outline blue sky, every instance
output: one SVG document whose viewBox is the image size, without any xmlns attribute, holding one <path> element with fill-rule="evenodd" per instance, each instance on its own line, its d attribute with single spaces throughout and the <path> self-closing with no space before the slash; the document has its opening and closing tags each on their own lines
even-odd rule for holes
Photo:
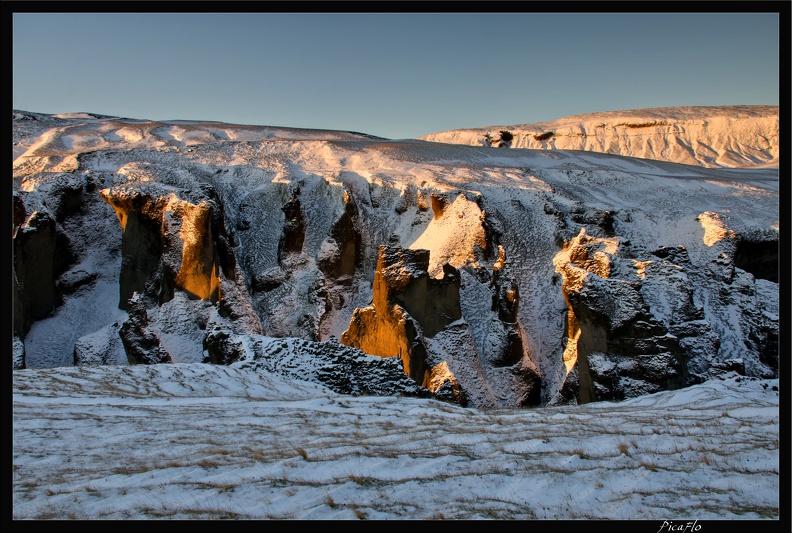
<svg viewBox="0 0 792 533">
<path fill-rule="evenodd" d="M 448 129 L 530 123 L 590 112 L 687 105 L 779 104 L 779 13 L 581 14 L 523 13 L 356 14 L 352 13 L 245 13 L 167 14 L 13 13 L 13 108 L 44 113 L 91 112 L 132 118 L 214 120 L 232 123 L 357 131 L 393 139 L 410 138 Z"/>
</svg>

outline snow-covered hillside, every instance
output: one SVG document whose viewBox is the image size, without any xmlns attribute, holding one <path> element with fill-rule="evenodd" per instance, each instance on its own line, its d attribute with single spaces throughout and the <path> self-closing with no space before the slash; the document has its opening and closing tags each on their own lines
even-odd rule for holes
<svg viewBox="0 0 792 533">
<path fill-rule="evenodd" d="M 509 144 L 513 148 L 572 150 L 583 150 L 709 167 L 754 168 L 761 166 L 777 166 L 779 154 L 779 106 L 745 106 L 726 106 L 672 107 L 602 112 L 571 116 L 547 122 L 462 129 L 433 133 L 418 138 L 429 141 L 479 146 L 489 145 L 485 138 L 488 134 L 493 141 L 492 146 L 497 146 L 502 131 L 512 132 L 513 138 Z"/>
<path fill-rule="evenodd" d="M 86 114 L 52 115 L 14 111 L 14 296 L 15 368 L 39 368 L 63 366 L 256 361 L 263 370 L 321 383 L 339 392 L 430 394 L 482 409 L 624 399 L 692 385 L 730 372 L 763 379 L 778 377 L 778 168 L 726 169 L 575 150 L 501 149 L 415 140 L 389 141 L 358 133 L 184 121 L 161 122 Z M 777 140 L 763 157 L 747 150 L 712 160 L 762 163 L 777 158 Z M 723 146 L 748 147 L 768 140 L 764 118 L 755 115 L 756 143 L 726 139 Z M 632 118 L 661 121 L 648 110 Z M 731 123 L 750 122 L 741 113 Z"/>
</svg>

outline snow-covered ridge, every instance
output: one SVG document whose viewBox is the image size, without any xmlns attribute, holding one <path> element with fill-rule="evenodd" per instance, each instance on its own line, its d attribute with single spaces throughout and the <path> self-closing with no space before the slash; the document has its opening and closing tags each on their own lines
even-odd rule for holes
<svg viewBox="0 0 792 533">
<path fill-rule="evenodd" d="M 514 138 L 509 145 L 513 148 L 582 150 L 711 167 L 745 168 L 778 165 L 779 151 L 779 106 L 745 106 L 708 106 L 670 107 L 602 112 L 571 116 L 547 122 L 462 129 L 433 133 L 418 138 L 427 141 L 478 146 L 486 145 L 485 135 L 498 139 L 502 130 L 511 132 Z"/>
<path fill-rule="evenodd" d="M 143 120 L 84 113 L 70 113 L 51 115 L 15 110 L 13 114 L 14 128 L 14 158 L 21 156 L 47 156 L 123 148 L 127 149 L 146 148 L 181 150 L 196 145 L 230 142 L 258 142 L 270 140 L 338 140 L 379 139 L 373 136 L 355 132 L 329 130 L 230 124 L 220 122 L 176 120 L 163 121 Z"/>
</svg>

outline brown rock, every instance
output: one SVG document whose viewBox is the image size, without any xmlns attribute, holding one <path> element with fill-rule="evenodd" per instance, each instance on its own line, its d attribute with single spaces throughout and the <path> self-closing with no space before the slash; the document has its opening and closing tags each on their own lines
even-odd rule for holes
<svg viewBox="0 0 792 533">
<path fill-rule="evenodd" d="M 407 374 L 421 384 L 429 378 L 424 336 L 431 337 L 446 326 L 461 317 L 459 298 L 460 277 L 458 270 L 446 264 L 443 269 L 444 275 L 441 279 L 430 278 L 427 272 L 429 264 L 429 251 L 404 249 L 400 247 L 381 246 L 374 281 L 372 306 L 354 311 L 349 328 L 342 334 L 341 343 L 356 347 L 367 353 L 384 357 L 401 356 Z"/>
</svg>

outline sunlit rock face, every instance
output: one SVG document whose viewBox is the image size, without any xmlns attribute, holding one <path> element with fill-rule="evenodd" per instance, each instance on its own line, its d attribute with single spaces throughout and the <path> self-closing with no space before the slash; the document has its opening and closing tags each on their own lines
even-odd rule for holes
<svg viewBox="0 0 792 533">
<path fill-rule="evenodd" d="M 381 246 L 374 282 L 372 306 L 354 310 L 349 329 L 341 336 L 341 343 L 359 348 L 367 353 L 384 357 L 399 356 L 403 360 L 406 373 L 421 384 L 428 383 L 431 366 L 428 362 L 424 337 L 432 337 L 447 325 L 461 317 L 459 301 L 459 287 L 460 279 L 458 270 L 447 264 L 443 269 L 444 276 L 440 279 L 430 278 L 428 272 L 430 251 Z"/>
<path fill-rule="evenodd" d="M 553 259 L 557 269 L 563 280 L 561 288 L 568 307 L 565 319 L 564 361 L 570 386 L 563 394 L 573 394 L 579 403 L 602 400 L 618 400 L 658 391 L 679 388 L 691 383 L 703 381 L 724 367 L 745 374 L 746 370 L 742 358 L 717 360 L 713 357 L 718 351 L 723 338 L 697 298 L 693 280 L 702 281 L 694 268 L 685 247 L 662 247 L 647 254 L 638 252 L 622 237 L 592 237 L 582 228 Z M 726 252 L 713 257 L 706 291 L 725 309 L 732 307 L 741 317 L 739 323 L 745 335 L 742 347 L 746 355 L 750 353 L 752 373 L 771 377 L 777 370 L 777 317 L 774 312 L 762 312 L 762 306 L 756 307 L 756 289 L 766 284 L 747 281 L 750 274 L 734 269 L 735 232 L 718 222 L 715 231 L 712 224 L 705 226 L 703 240 L 709 248 L 718 243 Z"/>
<path fill-rule="evenodd" d="M 185 341 L 178 342 L 179 337 L 191 338 L 209 333 L 231 321 L 235 325 L 231 331 L 243 333 L 261 333 L 260 325 L 250 304 L 248 292 L 231 247 L 231 237 L 227 231 L 222 206 L 214 189 L 210 185 L 198 183 L 190 189 L 172 187 L 138 176 L 130 182 L 101 190 L 100 195 L 114 210 L 122 230 L 119 308 L 129 312 L 129 318 L 120 325 L 119 333 L 130 364 L 149 364 L 174 361 L 168 345 L 181 347 Z M 75 344 L 75 361 L 87 364 L 86 354 L 96 361 L 96 349 L 88 350 L 85 342 Z M 100 350 L 99 365 L 112 356 L 114 337 L 109 336 Z M 188 355 L 178 354 L 176 361 L 184 361 Z M 191 340 L 193 345 L 201 347 L 200 340 Z M 157 318 L 150 320 L 147 309 Z"/>
<path fill-rule="evenodd" d="M 778 375 L 779 298 L 778 171 L 772 168 L 709 168 L 586 152 L 519 149 L 520 135 L 509 149 L 409 141 L 389 141 L 352 133 L 194 122 L 165 123 L 82 114 L 71 118 L 14 112 L 13 367 L 200 362 L 226 364 L 252 361 L 263 370 L 300 376 L 355 393 L 400 394 L 406 390 L 479 408 L 506 408 L 623 399 L 736 373 L 752 377 Z M 758 156 L 748 149 L 731 159 L 742 165 Z"/>
<path fill-rule="evenodd" d="M 505 256 L 502 249 L 499 262 L 494 265 L 492 276 L 483 268 L 466 267 L 465 279 L 481 293 L 489 296 L 484 313 L 464 318 L 460 301 L 460 292 L 463 276 L 461 271 L 447 263 L 442 266 L 442 277 L 430 277 L 430 250 L 403 249 L 397 246 L 381 246 L 374 280 L 372 305 L 354 310 L 348 329 L 341 335 L 341 342 L 370 354 L 385 357 L 399 356 L 403 362 L 405 373 L 428 389 L 435 391 L 448 384 L 457 396 L 476 405 L 495 406 L 505 401 L 487 391 L 495 383 L 510 390 L 507 404 L 536 405 L 540 403 L 541 378 L 526 354 L 517 322 L 518 288 L 504 270 Z M 454 369 L 471 368 L 479 368 L 477 375 L 454 374 Z"/>
<path fill-rule="evenodd" d="M 119 307 L 125 310 L 127 301 L 136 292 L 157 298 L 161 304 L 173 298 L 173 291 L 178 288 L 195 298 L 211 300 L 214 304 L 220 300 L 220 268 L 233 276 L 236 261 L 230 252 L 219 206 L 207 197 L 196 203 L 179 198 L 178 194 L 153 185 L 134 185 L 103 190 L 102 195 L 115 210 L 122 228 L 122 266 L 120 283 L 121 289 Z"/>
<path fill-rule="evenodd" d="M 430 195 L 433 217 L 426 229 L 418 239 L 409 246 L 414 249 L 424 249 L 430 252 L 428 271 L 431 276 L 441 276 L 443 265 L 447 264 L 459 268 L 466 265 L 476 266 L 481 258 L 492 254 L 491 245 L 488 241 L 487 226 L 485 213 L 479 204 L 481 197 L 479 196 L 471 200 L 464 194 L 434 194 Z"/>
</svg>

